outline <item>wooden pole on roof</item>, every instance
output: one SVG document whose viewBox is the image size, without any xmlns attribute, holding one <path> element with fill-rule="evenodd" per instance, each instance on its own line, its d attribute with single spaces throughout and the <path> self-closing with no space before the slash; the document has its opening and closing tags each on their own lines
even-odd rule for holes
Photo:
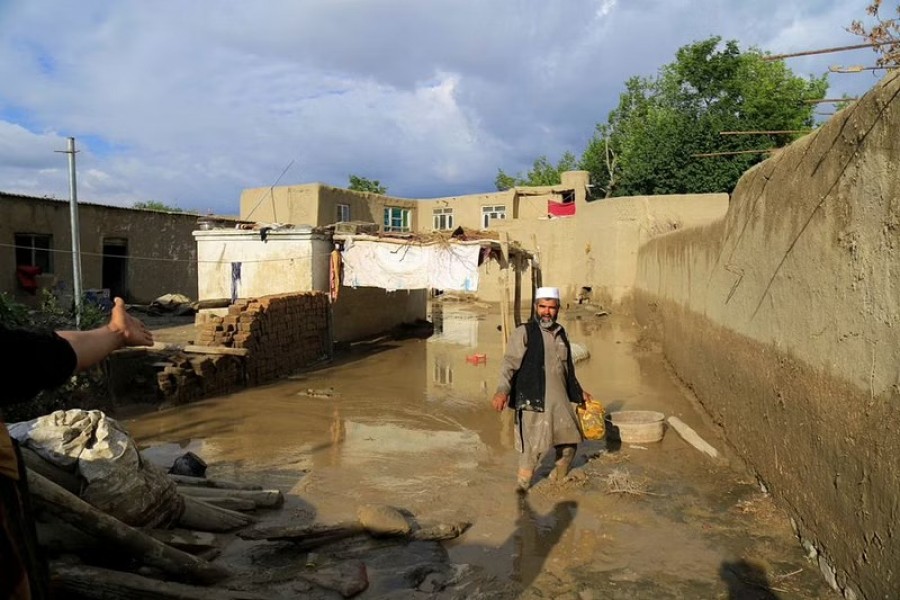
<svg viewBox="0 0 900 600">
<path fill-rule="evenodd" d="M 514 288 L 514 310 L 513 314 L 515 327 L 518 327 L 521 323 L 521 312 L 522 296 L 521 292 L 522 280 L 522 275 L 521 270 L 524 264 L 521 255 L 516 254 L 513 263 L 515 281 Z"/>
<path fill-rule="evenodd" d="M 764 55 L 761 57 L 763 61 L 772 61 L 795 57 L 823 54 L 859 49 L 877 47 L 896 43 L 896 41 L 890 41 L 886 42 L 868 43 L 854 45 L 828 48 L 817 50 L 803 51 L 794 53 L 775 55 Z"/>
<path fill-rule="evenodd" d="M 812 129 L 797 129 L 795 130 L 765 130 L 743 131 L 724 131 L 718 133 L 721 135 L 757 135 L 780 134 L 808 133 L 812 131 Z"/>
<path fill-rule="evenodd" d="M 510 266 L 509 243 L 509 237 L 508 232 L 500 232 L 500 241 L 502 265 L 504 276 L 503 289 L 501 295 L 501 320 L 502 348 L 505 355 L 509 337 L 509 327 L 510 321 L 509 316 L 510 306 L 509 289 L 510 285 L 509 270 Z"/>
<path fill-rule="evenodd" d="M 753 154 L 768 153 L 777 150 L 777 148 L 771 148 L 773 149 L 753 150 L 729 151 L 724 152 L 702 153 L 696 154 L 692 154 L 691 157 L 706 157 L 725 156 L 747 154 Z"/>
<path fill-rule="evenodd" d="M 854 101 L 859 98 L 828 98 L 826 99 L 804 100 L 804 103 L 808 104 L 831 103 L 837 103 L 847 101 Z"/>
</svg>

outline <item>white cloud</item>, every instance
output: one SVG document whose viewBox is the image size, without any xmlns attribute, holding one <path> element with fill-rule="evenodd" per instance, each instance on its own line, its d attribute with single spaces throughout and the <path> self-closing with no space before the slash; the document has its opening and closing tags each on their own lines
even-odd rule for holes
<svg viewBox="0 0 900 600">
<path fill-rule="evenodd" d="M 721 0 L 594 0 L 512 0 L 485 2 L 478 0 L 283 0 L 264 3 L 110 0 L 85 3 L 13 0 L 0 5 L 0 81 L 15 82 L 0 89 L 0 191 L 67 197 L 68 180 L 65 156 L 57 153 L 69 135 L 78 138 L 80 199 L 126 205 L 143 200 L 174 202 L 185 208 L 234 213 L 241 188 L 270 185 L 292 160 L 293 165 L 280 183 L 319 181 L 344 186 L 350 173 L 380 179 L 394 194 L 419 197 L 490 191 L 498 167 L 510 172 L 524 171 L 539 154 L 555 160 L 567 149 L 579 154 L 597 122 L 604 121 L 629 75 L 653 75 L 682 45 L 714 35 L 777 52 L 854 43 L 843 27 L 863 15 L 866 0 L 738 3 Z M 819 73 L 836 60 L 833 56 L 789 62 L 800 73 Z M 856 89 L 874 83 L 864 75 L 848 76 L 833 85 Z"/>
</svg>

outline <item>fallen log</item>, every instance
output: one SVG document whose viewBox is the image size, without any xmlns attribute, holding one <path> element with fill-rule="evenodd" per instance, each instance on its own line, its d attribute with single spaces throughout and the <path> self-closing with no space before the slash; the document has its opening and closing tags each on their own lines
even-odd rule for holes
<svg viewBox="0 0 900 600">
<path fill-rule="evenodd" d="M 278 490 L 245 490 L 223 489 L 207 487 L 200 487 L 188 485 L 178 485 L 177 488 L 179 493 L 183 495 L 202 499 L 209 498 L 219 498 L 224 497 L 250 500 L 259 508 L 276 508 L 281 506 L 284 502 L 283 494 Z"/>
<path fill-rule="evenodd" d="M 196 477 L 184 475 L 172 474 L 167 475 L 178 485 L 190 485 L 200 487 L 240 490 L 263 490 L 262 486 L 254 484 L 250 484 L 218 479 L 209 479 L 202 477 Z"/>
<path fill-rule="evenodd" d="M 367 533 L 366 529 L 358 523 L 341 523 L 334 525 L 327 525 L 319 524 L 299 526 L 279 526 L 246 530 L 237 533 L 238 537 L 247 540 L 289 541 L 297 543 L 297 549 L 309 549 L 350 537 Z"/>
<path fill-rule="evenodd" d="M 183 349 L 184 352 L 191 353 L 243 356 L 249 355 L 249 350 L 246 348 L 237 348 L 217 346 L 186 345 Z"/>
<path fill-rule="evenodd" d="M 68 523 L 85 532 L 108 541 L 115 547 L 127 551 L 146 564 L 156 567 L 177 579 L 195 581 L 208 584 L 227 578 L 230 574 L 227 570 L 217 565 L 213 565 L 194 556 L 171 547 L 97 509 L 36 472 L 28 470 L 28 486 L 38 504 L 55 513 Z"/>
<path fill-rule="evenodd" d="M 218 538 L 213 534 L 208 532 L 185 530 L 187 529 L 146 529 L 145 532 L 155 539 L 168 545 L 190 553 L 196 555 L 213 548 L 218 549 Z"/>
<path fill-rule="evenodd" d="M 233 511 L 247 512 L 256 510 L 257 506 L 253 500 L 231 497 L 213 497 L 199 496 L 205 503 L 221 508 Z"/>
<path fill-rule="evenodd" d="M 179 526 L 190 529 L 213 532 L 227 532 L 241 528 L 256 522 L 255 518 L 246 514 L 211 505 L 198 498 L 187 495 L 182 495 L 184 502 L 184 510 L 178 521 Z"/>
<path fill-rule="evenodd" d="M 342 523 L 334 525 L 280 526 L 247 530 L 237 533 L 238 537 L 247 540 L 289 541 L 295 542 L 297 549 L 312 549 L 336 541 L 363 534 L 372 535 L 381 538 L 390 538 L 423 541 L 439 541 L 453 539 L 463 534 L 472 525 L 467 522 L 448 524 L 436 524 L 419 527 L 405 533 L 386 534 L 382 531 L 371 531 L 360 523 Z"/>
<path fill-rule="evenodd" d="M 50 568 L 51 586 L 55 596 L 60 598 L 71 596 L 104 600 L 118 600 L 125 597 L 131 600 L 266 600 L 271 595 L 217 588 L 198 587 L 181 583 L 165 582 L 130 573 L 116 571 L 83 565 L 73 565 L 51 564 Z"/>
<path fill-rule="evenodd" d="M 690 427 L 678 418 L 674 416 L 670 416 L 667 420 L 668 424 L 679 433 L 683 439 L 695 448 L 713 458 L 718 458 L 718 451 L 704 440 Z"/>
<path fill-rule="evenodd" d="M 19 446 L 21 453 L 26 466 L 30 469 L 36 472 L 70 492 L 77 495 L 81 489 L 82 481 L 78 475 L 48 461 L 35 451 L 25 446 Z"/>
</svg>

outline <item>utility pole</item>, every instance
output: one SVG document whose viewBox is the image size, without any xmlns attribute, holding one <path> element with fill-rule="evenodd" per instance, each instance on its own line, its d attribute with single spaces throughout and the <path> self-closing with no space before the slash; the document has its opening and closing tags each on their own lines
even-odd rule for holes
<svg viewBox="0 0 900 600">
<path fill-rule="evenodd" d="M 70 182 L 70 219 L 72 243 L 73 278 L 73 290 L 75 306 L 75 313 L 76 327 L 80 330 L 81 322 L 83 296 L 80 245 L 80 235 L 79 216 L 77 202 L 77 192 L 75 158 L 76 153 L 74 137 L 69 137 L 67 151 L 59 151 L 68 154 Z"/>
</svg>

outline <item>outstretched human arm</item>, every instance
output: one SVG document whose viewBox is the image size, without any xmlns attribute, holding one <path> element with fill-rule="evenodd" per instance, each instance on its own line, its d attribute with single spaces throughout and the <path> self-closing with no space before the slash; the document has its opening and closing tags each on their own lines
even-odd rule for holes
<svg viewBox="0 0 900 600">
<path fill-rule="evenodd" d="M 58 335 L 69 342 L 77 358 L 76 371 L 82 371 L 98 363 L 107 357 L 112 351 L 128 346 L 149 346 L 153 344 L 153 336 L 142 322 L 127 313 L 123 300 L 116 297 L 109 322 L 105 325 L 92 330 L 84 331 L 57 331 Z"/>
</svg>

